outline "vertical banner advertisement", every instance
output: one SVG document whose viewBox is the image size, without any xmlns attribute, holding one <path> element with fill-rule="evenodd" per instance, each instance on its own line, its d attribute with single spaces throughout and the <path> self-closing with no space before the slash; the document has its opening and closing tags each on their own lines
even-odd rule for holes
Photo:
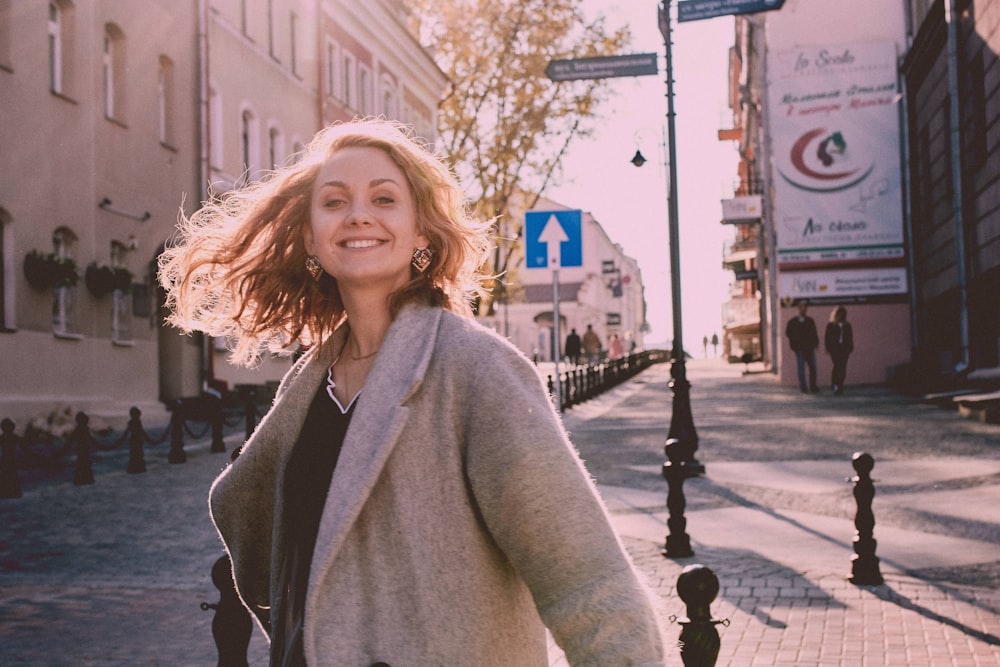
<svg viewBox="0 0 1000 667">
<path fill-rule="evenodd" d="M 884 281 L 891 293 L 899 295 L 898 268 L 905 259 L 899 138 L 899 101 L 895 45 L 891 41 L 794 48 L 773 54 L 769 62 L 769 97 L 774 167 L 774 219 L 779 270 L 797 272 L 819 270 L 829 277 L 829 271 L 863 271 L 868 280 L 844 283 L 836 296 L 851 297 L 850 284 L 865 285 L 856 296 L 871 296 L 879 274 L 888 270 L 895 279 Z M 805 296 L 783 292 L 783 297 Z"/>
</svg>

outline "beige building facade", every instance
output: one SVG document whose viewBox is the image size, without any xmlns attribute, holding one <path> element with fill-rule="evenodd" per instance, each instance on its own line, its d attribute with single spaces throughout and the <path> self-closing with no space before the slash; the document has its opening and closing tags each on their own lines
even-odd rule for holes
<svg viewBox="0 0 1000 667">
<path fill-rule="evenodd" d="M 402 4 L 396 0 L 355 3 L 327 0 L 56 0 L 0 3 L 0 162 L 5 177 L 0 182 L 0 387 L 0 414 L 19 424 L 64 407 L 123 421 L 134 404 L 146 414 L 163 412 L 165 402 L 205 390 L 278 379 L 288 366 L 288 359 L 270 359 L 253 372 L 228 365 L 225 341 L 183 335 L 163 324 L 155 278 L 156 257 L 173 232 L 179 211 L 191 214 L 203 200 L 263 174 L 292 157 L 326 122 L 376 114 L 413 123 L 418 131 L 432 139 L 437 103 L 447 92 L 447 79 L 407 32 Z"/>
</svg>

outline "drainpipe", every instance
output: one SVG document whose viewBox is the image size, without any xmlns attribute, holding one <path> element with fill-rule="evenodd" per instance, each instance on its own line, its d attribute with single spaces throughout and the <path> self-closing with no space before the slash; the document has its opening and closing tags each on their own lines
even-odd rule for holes
<svg viewBox="0 0 1000 667">
<path fill-rule="evenodd" d="M 211 147 L 209 97 L 209 76 L 210 72 L 209 61 L 209 0 L 198 0 L 198 46 L 199 68 L 198 104 L 199 118 L 199 188 L 200 198 L 196 204 L 207 201 L 209 197 L 208 186 L 211 177 L 210 170 Z M 203 388 L 211 387 L 214 380 L 214 354 L 212 337 L 206 334 L 202 338 L 202 350 L 201 371 Z"/>
<path fill-rule="evenodd" d="M 970 364 L 969 320 L 968 305 L 967 268 L 963 206 L 962 151 L 960 121 L 958 66 L 958 27 L 956 23 L 956 0 L 945 0 L 944 5 L 944 17 L 947 34 L 947 70 L 948 76 L 951 177 L 953 190 L 952 203 L 952 212 L 955 228 L 955 237 L 957 280 L 959 304 L 959 327 L 960 361 L 954 368 L 955 372 L 960 373 L 968 369 Z"/>
<path fill-rule="evenodd" d="M 914 352 L 920 348 L 920 339 L 918 327 L 918 304 L 915 286 L 915 266 L 911 200 L 912 182 L 909 166 L 911 157 L 909 148 L 908 97 L 905 77 L 899 75 L 900 99 L 899 113 L 900 131 L 900 148 L 901 172 L 903 184 L 902 200 L 904 231 L 906 244 L 907 266 L 909 289 L 910 319 L 911 329 L 911 360 Z"/>
</svg>

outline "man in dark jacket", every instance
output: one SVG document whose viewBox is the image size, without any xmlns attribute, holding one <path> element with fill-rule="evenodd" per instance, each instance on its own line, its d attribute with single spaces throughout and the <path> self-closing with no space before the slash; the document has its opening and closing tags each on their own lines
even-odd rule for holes
<svg viewBox="0 0 1000 667">
<path fill-rule="evenodd" d="M 799 314 L 787 323 L 786 332 L 791 348 L 796 353 L 798 379 L 801 391 L 805 393 L 818 393 L 816 363 L 816 350 L 819 344 L 818 335 L 814 320 L 806 314 L 808 305 L 807 301 L 800 301 L 798 306 Z M 806 379 L 806 367 L 808 367 L 808 385 Z"/>
</svg>

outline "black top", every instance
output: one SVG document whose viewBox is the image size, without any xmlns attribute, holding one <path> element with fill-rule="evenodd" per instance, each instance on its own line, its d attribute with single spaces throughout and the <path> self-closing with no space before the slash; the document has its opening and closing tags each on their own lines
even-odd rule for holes
<svg viewBox="0 0 1000 667">
<path fill-rule="evenodd" d="M 285 533 L 280 578 L 281 597 L 271 603 L 271 647 L 270 666 L 275 667 L 305 667 L 303 640 L 304 605 L 311 563 L 321 517 L 330 483 L 357 398 L 344 410 L 333 394 L 332 378 L 326 383 L 321 384 L 311 403 L 304 424 L 290 456 L 285 472 L 284 487 L 284 512 L 281 518 Z"/>
</svg>

